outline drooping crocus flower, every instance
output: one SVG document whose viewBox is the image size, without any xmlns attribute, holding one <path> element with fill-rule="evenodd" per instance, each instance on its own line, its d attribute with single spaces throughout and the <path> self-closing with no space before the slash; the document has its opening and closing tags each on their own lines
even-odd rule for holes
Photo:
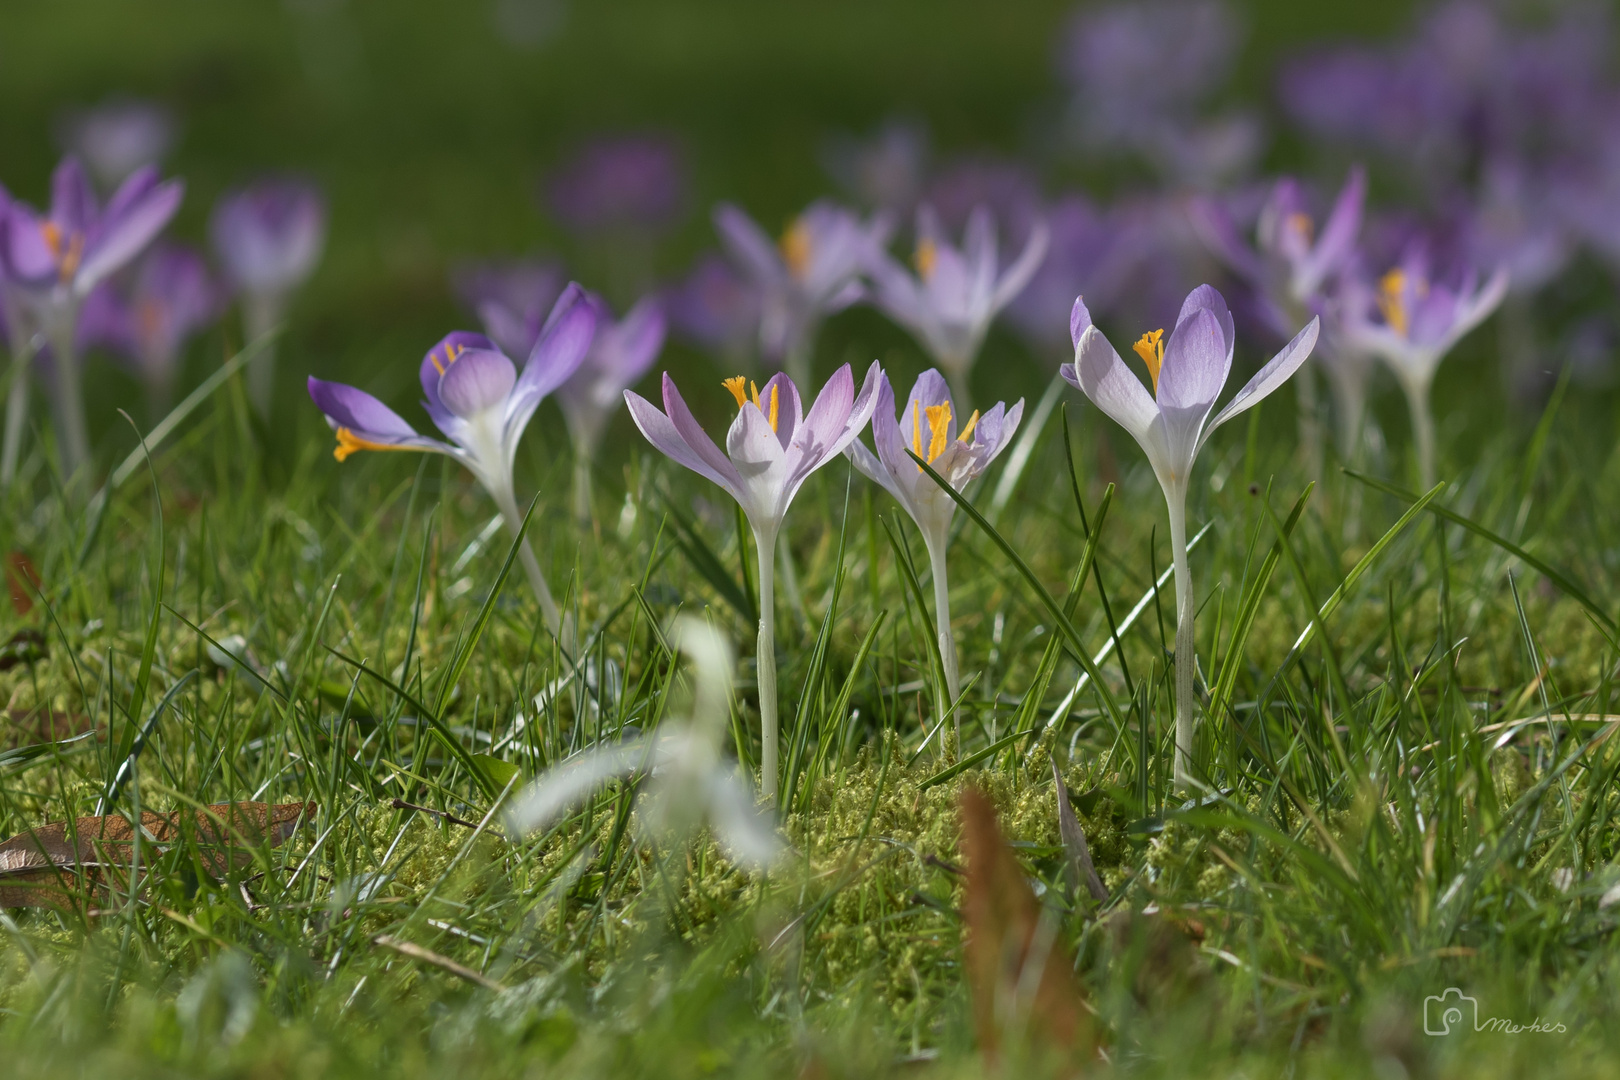
<svg viewBox="0 0 1620 1080">
<path fill-rule="evenodd" d="M 489 337 L 509 356 L 527 356 L 532 349 L 549 314 L 568 280 L 560 262 L 536 257 L 511 260 L 471 263 L 456 267 L 451 274 L 452 286 L 458 297 L 481 321 Z"/>
<path fill-rule="evenodd" d="M 621 320 L 615 321 L 611 308 L 599 296 L 587 295 L 596 317 L 596 332 L 584 361 L 570 378 L 558 388 L 557 399 L 570 432 L 575 454 L 575 514 L 582 523 L 591 520 L 591 466 L 608 422 L 623 404 L 623 394 L 648 372 L 663 348 L 667 324 L 661 301 L 656 295 L 641 299 Z"/>
<path fill-rule="evenodd" d="M 906 453 L 908 448 L 925 460 L 958 492 L 982 473 L 1013 438 L 1022 417 L 1024 402 L 1020 400 L 1009 409 L 1000 401 L 981 416 L 976 411 L 960 424 L 946 380 L 937 370 L 929 369 L 919 376 L 897 417 L 895 411 L 895 396 L 886 374 L 880 374 L 872 426 L 876 455 L 857 439 L 845 451 L 858 470 L 893 495 L 921 531 L 931 565 L 936 609 L 936 630 L 951 703 L 961 694 L 957 652 L 951 628 L 946 559 L 950 525 L 956 504 Z"/>
<path fill-rule="evenodd" d="M 1185 502 L 1195 457 L 1216 428 L 1264 399 L 1299 369 L 1315 346 L 1320 322 L 1314 318 L 1212 418 L 1210 414 L 1230 375 L 1235 339 L 1233 319 L 1220 293 L 1206 284 L 1189 294 L 1167 343 L 1162 329 L 1146 333 L 1132 346 L 1147 368 L 1154 388 L 1151 395 L 1092 323 L 1084 302 L 1077 300 L 1070 318 L 1076 358 L 1061 374 L 1135 438 L 1146 454 L 1165 495 L 1169 517 L 1178 611 L 1174 660 L 1176 679 L 1176 745 L 1174 775 L 1178 788 L 1191 783 L 1194 728 L 1194 599 L 1186 541 Z"/>
<path fill-rule="evenodd" d="M 140 168 L 159 165 L 174 143 L 177 125 L 170 110 L 154 102 L 130 98 L 113 98 L 91 108 L 75 111 L 64 118 L 60 133 L 66 151 L 84 161 L 103 190 L 112 190 Z"/>
<path fill-rule="evenodd" d="M 857 396 L 849 364 L 842 365 L 823 388 L 806 414 L 796 385 L 785 373 L 776 374 L 763 389 L 749 386 L 743 376 L 725 380 L 725 387 L 737 400 L 739 412 L 728 432 L 723 453 L 697 423 L 666 371 L 662 380 L 663 412 L 631 390 L 624 395 L 636 425 L 651 444 L 678 463 L 721 486 L 739 503 L 752 529 L 759 568 L 759 629 L 757 647 L 759 703 L 762 726 L 763 789 L 767 798 L 774 801 L 778 786 L 778 740 L 774 630 L 774 556 L 778 534 L 792 500 L 809 475 L 845 450 L 871 418 L 881 369 L 874 361 Z"/>
<path fill-rule="evenodd" d="M 89 440 L 84 418 L 76 338 L 80 308 L 93 289 L 138 256 L 155 239 L 176 212 L 184 192 L 181 180 L 160 182 L 155 168 L 140 169 L 120 186 L 103 209 L 76 159 L 66 158 L 53 174 L 50 212 L 43 216 L 21 202 L 10 201 L 0 228 L 0 266 L 52 351 L 59 441 L 64 475 L 70 477 L 89 457 Z M 20 366 L 13 387 L 26 386 Z"/>
<path fill-rule="evenodd" d="M 760 346 L 765 360 L 782 366 L 795 381 L 808 382 L 813 340 L 822 319 L 864 298 L 860 275 L 886 243 L 892 231 L 892 219 L 881 213 L 864 222 L 852 212 L 825 201 L 813 204 L 790 224 L 777 244 L 739 208 L 723 203 L 715 210 L 715 225 L 722 242 L 740 269 L 754 281 L 761 295 Z"/>
<path fill-rule="evenodd" d="M 215 204 L 210 225 L 214 247 L 229 280 L 242 293 L 244 325 L 249 339 L 256 339 L 269 332 L 283 316 L 291 295 L 311 275 L 324 249 L 326 229 L 326 205 L 319 191 L 311 181 L 293 177 L 263 179 L 246 188 L 228 193 Z M 249 399 L 261 416 L 268 417 L 274 389 L 275 353 L 265 346 L 251 359 L 248 377 Z"/>
<path fill-rule="evenodd" d="M 753 281 L 740 275 L 724 257 L 712 252 L 700 258 L 686 278 L 667 292 L 665 306 L 672 328 L 680 335 L 699 347 L 716 351 L 728 369 L 751 368 L 758 347 L 761 310 L 760 291 Z"/>
<path fill-rule="evenodd" d="M 671 636 L 677 648 L 691 658 L 694 674 L 694 700 L 686 723 L 664 721 L 658 733 L 594 747 L 548 770 L 515 798 L 508 814 L 508 830 L 515 835 L 545 828 L 609 779 L 646 770 L 651 774 L 636 802 L 635 825 L 638 832 L 654 834 L 649 839 L 687 839 L 706 822 L 732 861 L 753 868 L 766 868 L 782 853 L 782 843 L 768 817 L 759 813 L 752 783 L 735 764 L 728 765 L 721 754 L 728 728 L 735 656 L 729 642 L 715 628 L 691 615 L 679 616 Z"/>
<path fill-rule="evenodd" d="M 1495 311 L 1507 293 L 1510 279 L 1506 268 L 1499 268 L 1482 284 L 1476 271 L 1470 269 L 1443 279 L 1431 273 L 1428 253 L 1421 245 L 1415 245 L 1403 260 L 1380 278 L 1375 288 L 1363 289 L 1361 296 L 1371 298 L 1346 312 L 1346 335 L 1353 344 L 1382 358 L 1406 393 L 1418 455 L 1419 474 L 1424 488 L 1432 487 L 1436 480 L 1436 442 L 1430 394 L 1433 379 L 1443 358 L 1458 341 Z"/>
<path fill-rule="evenodd" d="M 158 244 L 140 261 L 127 289 L 94 291 L 84 310 L 85 334 L 129 357 L 148 389 L 153 418 L 160 418 L 169 403 L 185 341 L 217 318 L 225 297 L 199 252 L 177 244 Z"/>
<path fill-rule="evenodd" d="M 964 403 L 970 400 L 969 376 L 992 320 L 1025 287 L 1046 255 L 1049 234 L 1044 223 L 1036 223 L 1019 257 L 1004 270 L 999 265 L 995 226 L 986 207 L 975 209 L 968 221 L 960 250 L 946 239 L 932 210 L 925 206 L 918 212 L 914 276 L 885 252 L 879 252 L 870 267 L 878 307 L 918 338 L 949 379 L 955 397 Z"/>
<path fill-rule="evenodd" d="M 308 392 L 337 435 L 334 457 L 341 462 L 358 450 L 415 450 L 445 454 L 463 463 L 493 498 L 515 536 L 524 518 L 515 499 L 513 472 L 516 449 L 529 421 L 542 399 L 571 377 L 585 357 L 596 325 L 594 313 L 578 285 L 571 284 L 557 302 L 544 331 L 520 369 L 484 335 L 462 331 L 452 332 L 428 351 L 419 370 L 426 412 L 449 442 L 424 436 L 375 397 L 354 387 L 308 377 Z M 561 615 L 526 539 L 519 555 L 552 634 L 561 633 Z"/>
</svg>

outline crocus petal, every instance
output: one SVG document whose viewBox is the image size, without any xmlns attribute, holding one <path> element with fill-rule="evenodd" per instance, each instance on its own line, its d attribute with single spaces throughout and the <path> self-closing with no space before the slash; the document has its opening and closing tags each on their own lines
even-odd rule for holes
<svg viewBox="0 0 1620 1080">
<path fill-rule="evenodd" d="M 1038 222 L 1032 230 L 1023 251 L 1015 262 L 1002 274 L 995 288 L 991 304 L 993 311 L 999 311 L 1020 294 L 1041 266 L 1049 248 L 1050 232 L 1045 222 Z"/>
<path fill-rule="evenodd" d="M 736 772 L 714 776 L 708 786 L 711 824 L 717 838 L 731 861 L 740 866 L 762 870 L 775 863 L 783 852 L 784 846 L 773 825 L 771 815 L 761 812 L 751 783 Z"/>
<path fill-rule="evenodd" d="M 441 380 L 459 356 L 468 351 L 496 351 L 496 345 L 487 336 L 469 331 L 454 331 L 448 334 L 427 351 L 419 367 L 419 379 L 430 414 L 446 412 L 446 408 L 439 398 L 439 387 Z"/>
<path fill-rule="evenodd" d="M 69 156 L 61 161 L 52 174 L 50 218 L 67 231 L 87 232 L 97 220 L 96 198 L 88 178 L 76 157 Z"/>
<path fill-rule="evenodd" d="M 1077 296 L 1071 309 L 1070 320 L 1071 340 L 1074 347 L 1078 351 L 1081 338 L 1085 331 L 1093 325 L 1091 317 L 1082 297 Z"/>
<path fill-rule="evenodd" d="M 1159 418 L 1159 408 L 1139 379 L 1133 374 L 1107 340 L 1094 325 L 1085 330 L 1077 347 L 1075 362 L 1063 369 L 1064 377 L 1082 390 L 1088 398 L 1141 443 L 1148 439 L 1152 428 Z"/>
<path fill-rule="evenodd" d="M 651 761 L 651 748 L 642 740 L 586 750 L 541 775 L 515 798 L 507 815 L 507 829 L 511 835 L 520 835 L 540 829 L 552 823 L 561 812 L 610 778 L 633 771 L 640 765 Z"/>
<path fill-rule="evenodd" d="M 532 324 L 520 314 L 496 300 L 486 300 L 477 305 L 477 313 L 489 337 L 495 341 L 503 352 L 510 356 L 527 356 L 537 339 L 538 324 Z"/>
<path fill-rule="evenodd" d="M 1194 289 L 1186 298 L 1177 320 L 1177 326 L 1189 319 L 1197 310 L 1207 310 L 1215 317 L 1220 327 L 1228 358 L 1235 347 L 1235 331 L 1233 318 L 1228 307 L 1220 293 L 1211 286 L 1204 284 Z"/>
<path fill-rule="evenodd" d="M 1366 193 L 1366 170 L 1359 164 L 1354 166 L 1328 217 L 1312 255 L 1312 261 L 1316 287 L 1335 268 L 1351 256 L 1360 228 Z"/>
<path fill-rule="evenodd" d="M 74 282 L 75 291 L 82 297 L 98 283 L 127 264 L 152 242 L 168 223 L 178 208 L 184 193 L 184 184 L 178 180 L 172 180 L 147 190 L 115 217 L 109 213 L 98 226 L 97 235 L 88 245 Z M 126 185 L 136 182 L 137 177 L 126 181 Z"/>
<path fill-rule="evenodd" d="M 849 444 L 845 452 L 857 470 L 862 474 L 885 489 L 910 512 L 910 493 L 903 489 L 897 478 L 888 465 L 875 455 L 858 438 Z"/>
<path fill-rule="evenodd" d="M 776 247 L 760 227 L 741 209 L 729 203 L 721 203 L 714 210 L 714 224 L 722 243 L 737 261 L 742 264 L 756 277 L 767 280 L 779 279 L 786 276 L 786 268 Z"/>
<path fill-rule="evenodd" d="M 57 275 L 57 260 L 45 239 L 44 222 L 23 204 L 13 203 L 7 209 L 0 236 L 0 253 L 6 275 L 18 281 L 33 284 L 54 282 Z"/>
<path fill-rule="evenodd" d="M 1227 421 L 1262 400 L 1292 376 L 1309 357 L 1317 341 L 1320 328 L 1320 318 L 1314 318 L 1246 384 L 1206 427 L 1198 443 L 1200 448 L 1214 430 Z"/>
<path fill-rule="evenodd" d="M 584 290 L 571 282 L 559 298 L 523 368 L 513 392 L 512 413 L 522 412 L 526 419 L 541 400 L 573 375 L 586 355 L 595 331 L 596 317 L 590 305 L 586 302 Z"/>
<path fill-rule="evenodd" d="M 844 433 L 853 403 L 854 391 L 852 372 L 849 363 L 840 367 L 822 388 L 803 422 L 799 441 L 809 457 L 813 453 L 816 462 L 808 467 L 813 469 L 836 453 L 841 452 L 842 446 L 829 452 L 827 448 Z"/>
<path fill-rule="evenodd" d="M 1231 357 L 1215 315 L 1206 308 L 1197 308 L 1177 325 L 1165 350 L 1155 395 L 1161 410 L 1198 410 L 1201 419 L 1219 396 L 1229 373 Z"/>
<path fill-rule="evenodd" d="M 324 414 L 342 426 L 379 435 L 408 436 L 417 434 L 410 424 L 372 395 L 349 385 L 321 380 L 312 376 L 307 381 L 308 391 L 313 401 Z"/>
<path fill-rule="evenodd" d="M 741 491 L 740 475 L 732 463 L 697 422 L 669 375 L 665 371 L 662 382 L 662 391 L 667 419 L 680 440 L 688 449 L 689 453 L 705 464 L 704 473 L 733 492 Z"/>
<path fill-rule="evenodd" d="M 507 357 L 495 350 L 468 350 L 457 357 L 441 379 L 438 388 L 439 399 L 450 412 L 463 419 L 469 419 L 506 400 L 516 381 L 516 368 Z"/>
</svg>

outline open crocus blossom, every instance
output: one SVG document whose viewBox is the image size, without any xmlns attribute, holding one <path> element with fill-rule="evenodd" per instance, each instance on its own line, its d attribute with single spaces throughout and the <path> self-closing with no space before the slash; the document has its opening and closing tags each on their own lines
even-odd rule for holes
<svg viewBox="0 0 1620 1080">
<path fill-rule="evenodd" d="M 1035 223 L 1020 255 L 1003 271 L 999 265 L 995 225 L 988 207 L 980 205 L 970 213 L 960 250 L 948 242 L 932 209 L 926 206 L 917 213 L 916 277 L 885 253 L 879 250 L 869 270 L 875 285 L 875 302 L 888 315 L 915 335 L 945 372 L 958 401 L 969 401 L 968 377 L 993 318 L 1024 289 L 1046 256 L 1049 235 L 1045 223 Z"/>
<path fill-rule="evenodd" d="M 596 319 L 579 286 L 571 283 L 559 299 L 538 342 L 520 369 L 485 336 L 465 331 L 452 332 L 430 350 L 422 362 L 419 372 L 427 413 L 449 442 L 424 436 L 375 397 L 356 388 L 310 377 L 307 390 L 337 435 L 336 459 L 342 461 L 358 450 L 416 450 L 446 454 L 463 463 L 494 498 L 509 528 L 517 535 L 523 519 L 515 498 L 513 476 L 515 453 L 526 426 L 542 399 L 573 375 L 589 348 Z M 526 540 L 519 555 L 552 634 L 560 634 L 561 616 Z"/>
<path fill-rule="evenodd" d="M 161 183 L 155 168 L 140 169 L 120 186 L 103 209 L 77 160 L 70 156 L 59 165 L 52 177 L 52 199 L 49 214 L 41 215 L 21 202 L 8 201 L 0 228 L 0 267 L 52 350 L 59 443 L 64 474 L 69 477 L 90 457 L 80 386 L 76 336 L 80 308 L 93 289 L 138 256 L 168 224 L 183 197 L 183 185 L 178 179 Z M 11 393 L 26 395 L 25 367 L 18 367 Z"/>
<path fill-rule="evenodd" d="M 1433 379 L 1444 356 L 1465 335 L 1492 314 L 1504 299 L 1510 282 L 1507 270 L 1499 267 L 1483 284 L 1474 270 L 1463 271 L 1448 283 L 1431 277 L 1427 253 L 1416 245 L 1400 263 L 1382 276 L 1375 288 L 1361 288 L 1362 302 L 1346 312 L 1344 333 L 1348 342 L 1385 360 L 1407 396 L 1418 456 L 1420 478 L 1427 489 L 1436 482 L 1436 442 L 1430 395 Z"/>
<path fill-rule="evenodd" d="M 698 424 L 666 371 L 662 379 L 663 411 L 630 390 L 624 393 L 633 421 L 651 444 L 678 463 L 721 486 L 739 503 L 752 528 L 759 569 L 758 687 L 762 732 L 763 789 L 768 800 L 776 798 L 778 745 L 774 624 L 774 557 L 777 535 L 794 496 L 811 473 L 843 452 L 872 417 L 881 371 L 874 361 L 857 396 L 850 367 L 845 363 L 828 381 L 806 414 L 794 381 L 779 372 L 761 389 L 740 376 L 724 382 L 740 409 L 728 432 L 723 453 Z"/>
<path fill-rule="evenodd" d="M 859 277 L 887 242 L 893 226 L 888 215 L 880 213 L 865 222 L 848 210 L 825 201 L 812 204 L 788 226 L 778 245 L 738 207 L 723 203 L 715 210 L 715 224 L 722 242 L 735 262 L 758 285 L 761 294 L 760 345 L 765 360 L 782 366 L 794 380 L 808 383 L 812 343 L 823 317 L 841 310 L 865 297 Z"/>
<path fill-rule="evenodd" d="M 758 812 L 753 786 L 739 768 L 721 755 L 728 728 L 735 656 L 729 642 L 713 626 L 687 614 L 677 619 L 671 636 L 678 650 L 692 659 L 694 691 L 690 717 L 685 723 L 665 721 L 657 733 L 591 748 L 548 770 L 516 796 L 506 818 L 512 835 L 529 833 L 552 824 L 608 780 L 645 771 L 651 774 L 636 804 L 636 830 L 666 839 L 689 839 L 705 821 L 734 863 L 758 869 L 768 866 L 782 853 L 782 842 L 768 817 Z"/>
<path fill-rule="evenodd" d="M 1233 319 L 1220 293 L 1206 284 L 1189 293 L 1167 343 L 1162 329 L 1146 333 L 1132 347 L 1148 368 L 1153 388 L 1151 395 L 1093 324 L 1083 301 L 1077 298 L 1071 316 L 1071 335 L 1075 345 L 1075 361 L 1062 369 L 1062 375 L 1133 436 L 1145 452 L 1163 490 L 1169 514 L 1178 611 L 1174 664 L 1176 677 L 1176 743 L 1174 773 L 1178 788 L 1190 786 L 1193 744 L 1194 600 L 1186 540 L 1185 504 L 1190 474 L 1198 453 L 1214 429 L 1253 406 L 1279 387 L 1307 360 L 1318 338 L 1319 320 L 1314 318 L 1216 414 L 1210 415 L 1231 371 L 1235 338 Z"/>
<path fill-rule="evenodd" d="M 160 418 L 170 402 L 184 344 L 195 333 L 210 323 L 220 312 L 224 295 L 199 253 L 181 245 L 159 244 L 141 260 L 126 290 L 97 290 L 87 302 L 84 315 L 87 335 L 110 346 L 129 358 L 147 386 L 153 420 Z"/>
<path fill-rule="evenodd" d="M 591 517 L 591 465 L 609 420 L 622 405 L 624 392 L 647 374 L 662 349 L 666 334 L 666 321 L 661 300 L 656 296 L 645 297 L 617 322 L 606 302 L 593 294 L 587 296 L 596 316 L 596 331 L 587 355 L 575 373 L 556 392 L 572 439 L 575 455 L 575 510 L 577 519 L 587 523 Z"/>
<path fill-rule="evenodd" d="M 1014 437 L 1023 413 L 1022 399 L 1008 409 L 1000 401 L 981 416 L 976 411 L 959 425 L 948 384 L 938 371 L 931 368 L 920 375 L 898 417 L 895 413 L 895 396 L 886 374 L 880 375 L 872 426 L 876 455 L 857 439 L 846 451 L 858 470 L 893 495 L 921 531 L 930 560 L 936 607 L 936 630 L 950 698 L 954 703 L 960 692 L 957 652 L 950 624 L 946 555 L 950 524 L 957 503 L 907 455 L 908 449 L 925 460 L 958 492 L 980 475 Z"/>
<path fill-rule="evenodd" d="M 211 222 L 212 242 L 229 279 L 242 292 L 244 324 L 249 339 L 256 339 L 269 332 L 282 317 L 291 294 L 311 275 L 323 252 L 326 230 L 326 202 L 312 182 L 291 176 L 261 180 L 249 187 L 224 195 L 214 207 Z M 262 347 L 251 362 L 248 378 L 250 400 L 261 416 L 268 416 L 274 387 L 275 352 L 270 347 Z"/>
<path fill-rule="evenodd" d="M 526 356 L 533 347 L 550 311 L 567 283 L 567 276 L 561 264 L 555 260 L 536 258 L 517 259 L 463 264 L 452 271 L 451 284 L 459 299 L 478 316 L 490 338 L 509 356 Z"/>
</svg>

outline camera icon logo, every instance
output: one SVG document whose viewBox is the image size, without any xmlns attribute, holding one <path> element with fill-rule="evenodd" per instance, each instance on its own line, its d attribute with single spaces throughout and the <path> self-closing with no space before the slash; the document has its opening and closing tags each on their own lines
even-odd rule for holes
<svg viewBox="0 0 1620 1080">
<path fill-rule="evenodd" d="M 1478 1029 L 1478 1009 L 1476 999 L 1464 994 L 1458 987 L 1449 987 L 1440 995 L 1426 996 L 1424 1000 L 1424 1028 L 1426 1035 L 1441 1036 L 1450 1034 L 1454 1025 L 1459 1029 L 1474 1031 Z"/>
</svg>

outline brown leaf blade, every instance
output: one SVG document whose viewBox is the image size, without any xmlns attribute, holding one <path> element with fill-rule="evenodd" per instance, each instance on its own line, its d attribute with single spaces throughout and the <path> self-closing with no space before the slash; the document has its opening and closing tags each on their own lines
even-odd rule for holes
<svg viewBox="0 0 1620 1080">
<path fill-rule="evenodd" d="M 1073 958 L 1059 938 L 1055 919 L 1043 913 L 1022 868 L 1000 831 L 993 806 L 981 792 L 969 785 L 961 795 L 963 853 L 966 861 L 964 913 L 966 923 L 965 962 L 972 999 L 974 1020 L 981 1050 L 992 1063 L 1006 1057 L 1056 1058 L 1070 1063 L 1077 1069 L 1092 1059 L 1097 1042 L 1094 1024 L 1073 974 Z"/>
</svg>

